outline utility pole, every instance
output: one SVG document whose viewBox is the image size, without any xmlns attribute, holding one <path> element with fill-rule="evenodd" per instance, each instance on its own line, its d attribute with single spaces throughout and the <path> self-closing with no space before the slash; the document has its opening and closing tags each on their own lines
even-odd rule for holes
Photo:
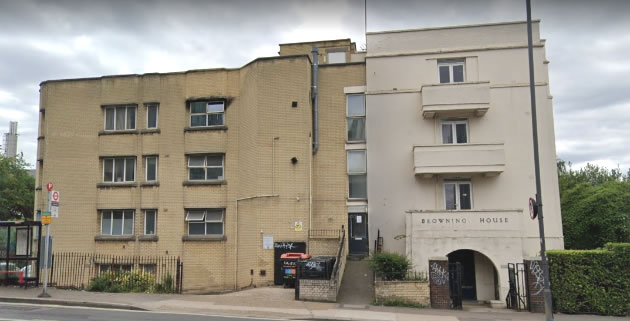
<svg viewBox="0 0 630 321">
<path fill-rule="evenodd" d="M 527 18 L 528 45 L 529 67 L 530 94 L 531 100 L 532 127 L 533 133 L 534 162 L 535 166 L 536 188 L 536 202 L 538 209 L 538 219 L 542 266 L 544 278 L 544 287 L 543 291 L 544 299 L 545 321 L 553 321 L 552 306 L 552 297 L 550 288 L 549 269 L 546 252 L 542 199 L 541 188 L 538 138 L 536 104 L 534 71 L 533 50 L 532 37 L 531 14 L 531 0 L 526 0 Z"/>
</svg>

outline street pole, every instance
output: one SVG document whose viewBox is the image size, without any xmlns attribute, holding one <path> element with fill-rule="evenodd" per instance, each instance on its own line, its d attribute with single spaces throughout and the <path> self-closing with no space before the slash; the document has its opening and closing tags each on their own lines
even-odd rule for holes
<svg viewBox="0 0 630 321">
<path fill-rule="evenodd" d="M 552 306 L 552 297 L 550 288 L 549 269 L 546 253 L 545 235 L 544 228 L 543 211 L 540 174 L 539 153 L 537 122 L 534 69 L 532 37 L 531 14 L 531 0 L 526 0 L 527 14 L 528 47 L 529 65 L 529 73 L 530 89 L 531 107 L 532 121 L 533 139 L 534 157 L 536 184 L 536 202 L 538 209 L 538 219 L 542 266 L 544 277 L 544 287 L 543 292 L 544 298 L 545 320 L 549 321 L 553 321 Z"/>
<path fill-rule="evenodd" d="M 44 269 L 43 290 L 41 294 L 37 297 L 49 297 L 51 296 L 47 293 L 48 273 L 48 258 L 50 234 L 50 224 L 46 224 L 46 238 L 45 242 L 44 261 Z"/>
</svg>

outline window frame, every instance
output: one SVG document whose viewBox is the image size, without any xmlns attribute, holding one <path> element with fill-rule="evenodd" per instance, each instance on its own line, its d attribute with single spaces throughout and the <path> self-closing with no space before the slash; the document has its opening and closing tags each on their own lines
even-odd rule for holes
<svg viewBox="0 0 630 321">
<path fill-rule="evenodd" d="M 225 126 L 226 121 L 225 117 L 226 111 L 226 102 L 222 100 L 210 100 L 206 101 L 189 101 L 189 109 L 190 113 L 189 120 L 189 128 L 208 128 Z M 212 114 L 223 114 L 222 120 L 222 124 L 216 125 L 209 125 L 208 120 L 208 116 Z M 193 126 L 192 119 L 195 115 L 199 116 L 200 115 L 205 115 L 205 125 L 201 126 L 197 125 Z M 196 103 L 205 103 L 205 113 L 194 113 L 192 105 Z M 208 106 L 212 104 L 218 104 L 220 103 L 223 107 L 223 111 L 219 112 L 212 112 L 208 111 Z"/>
<path fill-rule="evenodd" d="M 366 142 L 367 129 L 366 126 L 366 98 L 365 94 L 361 93 L 362 94 L 347 94 L 346 97 L 346 141 L 350 143 L 357 143 Z M 349 136 L 350 133 L 349 122 L 350 119 L 363 119 L 363 139 L 357 140 L 351 140 Z M 350 107 L 349 101 L 351 96 L 361 96 L 363 103 L 363 113 L 359 115 L 350 115 L 349 107 Z"/>
<path fill-rule="evenodd" d="M 138 111 L 137 105 L 112 105 L 104 108 L 104 131 L 111 132 L 132 131 L 137 129 Z M 117 112 L 117 108 L 122 108 L 123 106 L 125 109 L 125 114 L 124 121 L 125 119 L 124 129 L 116 129 L 117 115 L 116 117 Z M 135 109 L 134 122 L 134 128 L 127 128 L 128 115 L 127 114 L 129 108 Z M 114 112 L 113 129 L 107 129 L 107 111 L 113 108 Z"/>
<path fill-rule="evenodd" d="M 187 236 L 225 236 L 225 216 L 226 208 L 190 208 L 186 209 L 186 213 L 185 220 L 187 227 Z M 209 223 L 221 223 L 222 229 L 221 234 L 208 234 L 208 230 L 207 225 Z M 191 222 L 194 224 L 204 224 L 204 234 L 190 234 L 190 226 Z M 221 212 L 221 217 L 220 221 L 212 220 L 208 221 L 208 211 L 214 211 L 219 209 Z M 189 218 L 190 211 L 203 211 L 203 216 L 199 219 L 193 220 Z"/>
<path fill-rule="evenodd" d="M 159 164 L 158 156 L 146 156 L 144 157 L 145 173 L 145 178 L 144 176 L 145 182 L 157 182 L 158 180 L 158 162 Z M 149 180 L 148 177 L 148 169 L 149 171 L 148 165 L 148 161 L 150 158 L 154 158 L 155 160 L 155 179 L 153 180 Z"/>
<path fill-rule="evenodd" d="M 144 232 L 143 235 L 157 235 L 157 209 L 147 209 L 145 210 L 144 211 L 144 220 L 143 224 L 144 228 Z M 152 234 L 148 234 L 147 231 L 147 213 L 149 212 L 153 212 L 154 217 L 153 222 L 153 232 Z"/>
<path fill-rule="evenodd" d="M 347 165 L 348 185 L 348 189 L 347 193 L 348 199 L 359 200 L 367 198 L 367 149 L 352 149 L 346 150 L 347 160 Z M 350 176 L 365 176 L 365 197 L 352 197 L 350 193 Z M 363 153 L 364 157 L 364 163 L 365 171 L 351 171 L 350 166 L 350 154 L 358 152 Z"/>
<path fill-rule="evenodd" d="M 187 163 L 188 179 L 190 181 L 221 181 L 225 180 L 225 154 L 218 154 L 192 154 L 188 155 Z M 190 170 L 192 168 L 204 168 L 204 179 L 191 179 Z M 221 178 L 212 179 L 208 179 L 208 168 L 222 168 L 222 173 Z M 221 166 L 217 166 L 213 165 L 211 166 L 208 165 L 208 156 L 221 156 L 222 163 Z M 201 157 L 202 155 L 204 158 L 204 166 L 192 166 L 191 168 L 190 161 L 191 157 Z"/>
<path fill-rule="evenodd" d="M 442 84 L 462 83 L 466 83 L 466 62 L 464 58 L 459 59 L 455 58 L 456 59 L 441 59 L 437 60 L 437 64 L 438 82 Z M 462 81 L 458 82 L 454 81 L 453 66 L 462 66 Z M 440 67 L 447 66 L 449 69 L 449 82 L 442 82 L 440 71 Z"/>
<path fill-rule="evenodd" d="M 442 193 L 443 191 L 443 201 L 444 209 L 448 211 L 469 211 L 474 209 L 473 195 L 472 182 L 469 180 L 445 180 L 443 183 Z M 460 192 L 460 185 L 469 185 L 470 201 L 470 209 L 461 209 Z M 453 184 L 455 185 L 455 209 L 448 209 L 446 203 L 447 199 L 446 190 L 446 185 Z"/>
<path fill-rule="evenodd" d="M 469 144 L 470 140 L 470 136 L 469 123 L 467 118 L 463 118 L 459 119 L 441 119 L 439 127 L 440 127 L 440 144 L 444 145 L 448 145 Z M 466 127 L 466 142 L 462 143 L 457 143 L 457 132 L 456 125 L 458 124 L 464 124 Z M 453 142 L 451 143 L 445 143 L 443 133 L 443 125 L 447 124 L 451 124 L 451 131 Z"/>
<path fill-rule="evenodd" d="M 106 157 L 102 158 L 102 182 L 105 183 L 121 184 L 128 183 L 132 183 L 137 181 L 137 159 L 134 155 L 134 157 L 124 156 L 119 157 Z M 116 159 L 121 159 L 125 160 L 123 167 L 123 181 L 119 182 L 115 182 L 115 167 Z M 134 179 L 131 181 L 126 181 L 127 159 L 133 159 L 134 163 Z M 106 160 L 112 160 L 112 181 L 105 181 L 105 168 L 106 168 L 105 164 Z"/>
<path fill-rule="evenodd" d="M 330 64 L 343 64 L 348 62 L 347 60 L 347 56 L 346 51 L 330 51 L 326 53 L 327 55 L 327 63 Z M 341 57 L 340 53 L 341 54 L 343 55 L 343 62 L 331 62 L 331 55 L 334 56 Z"/>
<path fill-rule="evenodd" d="M 159 103 L 147 103 L 149 104 L 145 104 L 146 108 L 146 128 L 149 129 L 155 129 L 159 128 Z M 155 127 L 150 127 L 149 124 L 149 111 L 151 107 L 155 107 L 156 117 L 155 116 L 156 121 L 155 122 Z"/>
<path fill-rule="evenodd" d="M 135 209 L 108 209 L 106 210 L 101 210 L 101 218 L 100 231 L 100 235 L 109 236 L 124 236 L 135 235 Z M 122 217 L 122 224 L 121 228 L 122 234 L 113 234 L 113 211 L 122 211 L 123 216 Z M 126 212 L 131 212 L 132 221 L 131 224 L 131 234 L 124 234 L 125 228 L 125 216 Z M 110 228 L 109 234 L 103 234 L 103 224 L 105 213 L 109 213 L 110 219 Z"/>
</svg>

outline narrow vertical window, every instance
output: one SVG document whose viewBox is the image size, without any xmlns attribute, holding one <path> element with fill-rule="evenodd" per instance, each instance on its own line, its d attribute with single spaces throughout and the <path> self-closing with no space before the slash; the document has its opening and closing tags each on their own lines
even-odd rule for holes
<svg viewBox="0 0 630 321">
<path fill-rule="evenodd" d="M 445 209 L 450 210 L 468 210 L 472 209 L 472 186 L 470 182 L 466 181 L 467 182 L 448 182 L 444 183 L 444 191 Z"/>
<path fill-rule="evenodd" d="M 348 175 L 349 183 L 348 192 L 348 197 L 356 199 L 357 198 L 362 199 L 367 198 L 367 175 L 366 152 L 365 150 L 351 150 L 347 152 Z"/>
<path fill-rule="evenodd" d="M 144 234 L 147 235 L 155 235 L 156 233 L 156 219 L 157 211 L 155 210 L 145 210 L 145 215 Z"/>
<path fill-rule="evenodd" d="M 366 118 L 365 107 L 365 95 L 347 95 L 347 142 L 358 142 L 365 141 L 365 122 Z"/>
<path fill-rule="evenodd" d="M 148 104 L 147 107 L 147 128 L 150 129 L 158 128 L 158 104 Z"/>
<path fill-rule="evenodd" d="M 158 159 L 156 156 L 145 157 L 146 171 L 146 175 L 145 180 L 148 182 L 153 181 L 157 181 Z"/>
</svg>

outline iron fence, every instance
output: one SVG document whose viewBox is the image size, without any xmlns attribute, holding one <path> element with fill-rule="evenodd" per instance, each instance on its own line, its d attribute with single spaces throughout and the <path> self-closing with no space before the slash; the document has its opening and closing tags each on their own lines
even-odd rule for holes
<svg viewBox="0 0 630 321">
<path fill-rule="evenodd" d="M 395 272 L 374 272 L 375 280 L 390 281 L 411 281 L 428 282 L 427 274 L 425 272 L 407 271 L 397 271 Z"/>
<path fill-rule="evenodd" d="M 86 289 L 97 277 L 102 276 L 103 282 L 115 282 L 118 286 L 129 289 L 142 289 L 147 286 L 157 287 L 159 291 L 181 293 L 183 286 L 183 262 L 177 256 L 124 256 L 94 253 L 60 252 L 52 254 L 52 265 L 49 271 L 49 285 L 59 288 Z"/>
<path fill-rule="evenodd" d="M 342 230 L 336 229 L 312 229 L 310 230 L 309 231 L 309 238 L 340 238 L 342 233 Z"/>
<path fill-rule="evenodd" d="M 529 296 L 527 286 L 527 274 L 523 263 L 508 263 L 508 273 L 509 291 L 506 297 L 506 304 L 509 309 L 513 309 L 519 311 L 529 309 Z"/>
</svg>

